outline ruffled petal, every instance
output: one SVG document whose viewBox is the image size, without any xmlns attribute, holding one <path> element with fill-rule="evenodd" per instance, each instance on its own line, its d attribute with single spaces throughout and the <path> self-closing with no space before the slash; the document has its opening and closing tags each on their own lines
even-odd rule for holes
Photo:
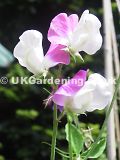
<svg viewBox="0 0 120 160">
<path fill-rule="evenodd" d="M 52 43 L 57 44 L 61 44 L 67 46 L 69 45 L 69 39 L 71 35 L 78 23 L 78 16 L 75 14 L 73 14 L 68 17 L 66 13 L 61 13 L 57 15 L 51 22 L 50 27 L 48 31 L 48 40 Z"/>
<path fill-rule="evenodd" d="M 87 9 L 86 11 L 84 11 L 76 28 L 72 36 L 71 40 L 71 44 L 73 48 L 76 52 L 80 51 L 84 51 L 89 54 L 91 54 L 91 55 L 96 53 L 101 47 L 102 43 L 102 37 L 100 33 L 101 22 L 99 20 L 95 15 L 92 14 L 91 15 Z M 76 38 L 77 36 L 77 40 Z"/>
<path fill-rule="evenodd" d="M 67 37 L 68 37 L 70 31 L 69 22 L 69 18 L 68 18 L 66 13 L 61 13 L 57 15 L 51 22 L 50 27 L 48 31 L 48 39 L 51 43 L 58 44 L 67 45 L 68 43 Z"/>
<path fill-rule="evenodd" d="M 98 32 L 94 33 L 94 38 L 92 33 L 92 35 L 89 35 L 89 36 L 86 42 L 82 47 L 82 50 L 88 54 L 91 55 L 95 54 L 101 47 L 102 45 L 102 35 L 101 37 L 100 32 L 96 33 Z"/>
<path fill-rule="evenodd" d="M 43 53 L 43 52 L 42 48 L 36 48 L 30 51 L 28 57 L 27 55 L 25 59 L 24 60 L 24 61 L 26 65 L 25 67 L 31 72 L 36 75 L 42 73 L 43 71 L 43 67 L 42 62 L 43 62 L 40 58 L 40 54 L 38 53 Z"/>
<path fill-rule="evenodd" d="M 64 51 L 65 46 L 61 45 L 54 45 L 52 43 L 46 55 L 45 56 L 43 63 L 45 64 L 43 65 L 47 67 L 45 68 L 49 68 L 61 63 L 62 64 L 66 64 L 67 66 L 70 62 L 70 56 L 68 52 Z"/>
<path fill-rule="evenodd" d="M 41 72 L 42 64 L 42 62 L 44 58 L 42 44 L 42 34 L 39 32 L 35 30 L 27 30 L 29 31 L 25 31 L 20 37 L 20 40 L 16 46 L 14 50 L 14 55 L 18 60 L 21 65 L 25 67 L 31 72 L 34 74 L 37 74 Z"/>
<path fill-rule="evenodd" d="M 78 24 L 79 18 L 77 14 L 72 14 L 68 17 L 69 19 L 69 23 L 70 31 L 72 31 L 73 32 Z"/>
<path fill-rule="evenodd" d="M 20 42 L 17 42 L 19 43 L 15 46 L 13 54 L 14 54 L 14 57 L 16 57 L 21 65 L 25 67 L 26 66 L 24 62 L 23 57 L 25 57 L 25 52 L 27 51 L 24 45 Z"/>
<path fill-rule="evenodd" d="M 40 48 L 42 46 L 42 42 L 43 38 L 42 34 L 38 31 L 36 30 L 28 30 L 24 32 L 23 33 L 19 38 L 22 43 L 26 46 L 30 48 L 37 47 L 39 46 Z"/>
<path fill-rule="evenodd" d="M 86 79 L 86 76 L 87 72 L 83 70 L 80 70 L 72 79 L 60 87 L 55 93 L 53 97 L 54 104 L 55 102 L 56 104 L 61 106 L 65 106 L 65 104 L 70 102 L 72 98 L 73 95 L 81 88 L 82 88 Z"/>
<path fill-rule="evenodd" d="M 96 73 L 97 74 L 93 74 L 89 77 L 88 81 L 86 81 L 84 86 L 83 86 L 81 90 L 80 89 L 74 97 L 73 100 L 73 105 L 72 110 L 78 113 L 87 112 L 85 111 L 91 112 L 97 109 L 99 109 L 100 110 L 105 108 L 111 101 L 112 95 L 111 86 L 104 77 Z"/>
<path fill-rule="evenodd" d="M 87 111 L 92 111 L 96 109 L 100 109 L 99 110 L 103 109 L 111 102 L 112 98 L 112 84 L 107 82 L 107 80 L 102 76 L 98 74 L 94 74 L 89 77 L 89 82 L 94 83 L 96 84 L 94 89 L 93 92 L 93 99 L 91 103 L 90 107 L 88 107 Z"/>
</svg>

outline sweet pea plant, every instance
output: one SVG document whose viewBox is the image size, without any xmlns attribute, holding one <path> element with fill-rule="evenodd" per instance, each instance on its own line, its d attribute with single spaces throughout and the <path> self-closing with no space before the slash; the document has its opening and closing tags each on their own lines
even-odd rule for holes
<svg viewBox="0 0 120 160">
<path fill-rule="evenodd" d="M 102 135 L 116 96 L 118 88 L 119 88 L 120 78 L 117 81 L 114 95 L 112 95 L 111 84 L 101 75 L 97 73 L 92 74 L 88 77 L 88 71 L 84 70 L 79 70 L 67 83 L 58 85 L 53 84 L 52 86 L 53 90 L 50 94 L 50 100 L 52 100 L 54 104 L 53 109 L 53 132 L 51 148 L 51 155 L 50 159 L 55 160 L 55 151 L 67 159 L 74 160 L 85 160 L 89 158 L 98 158 L 103 152 L 106 147 L 106 137 L 102 137 Z M 14 55 L 22 66 L 26 67 L 29 71 L 33 73 L 35 77 L 39 77 L 43 76 L 44 78 L 48 76 L 49 68 L 53 67 L 60 64 L 60 66 L 64 65 L 68 65 L 70 62 L 70 57 L 74 58 L 75 61 L 77 56 L 84 61 L 81 55 L 80 56 L 80 51 L 83 51 L 90 55 L 94 54 L 101 48 L 102 42 L 102 37 L 100 33 L 101 22 L 99 20 L 95 15 L 91 14 L 86 9 L 79 20 L 78 16 L 75 13 L 69 16 L 65 13 L 61 13 L 56 16 L 51 22 L 50 27 L 48 31 L 48 40 L 51 42 L 50 47 L 45 55 L 43 54 L 42 39 L 43 39 L 42 35 L 39 31 L 33 30 L 27 30 L 20 36 L 20 40 L 16 46 L 14 50 Z M 80 127 L 79 118 L 80 114 L 87 114 L 87 112 L 91 112 L 97 109 L 100 110 L 105 108 L 105 107 L 110 104 L 110 106 L 107 111 L 105 120 L 102 127 L 98 137 L 88 148 L 85 145 L 85 138 L 84 133 Z M 68 152 L 63 151 L 56 147 L 56 140 L 58 125 L 64 116 L 68 117 L 67 118 L 67 123 L 65 127 L 66 139 L 68 142 Z M 58 77 L 62 76 L 62 67 L 60 67 L 60 71 Z M 82 83 L 78 83 L 80 79 Z"/>
</svg>

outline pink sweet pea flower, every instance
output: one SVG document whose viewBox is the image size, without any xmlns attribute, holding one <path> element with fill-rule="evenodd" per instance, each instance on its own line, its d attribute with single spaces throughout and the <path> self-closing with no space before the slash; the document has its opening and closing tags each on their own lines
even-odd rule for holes
<svg viewBox="0 0 120 160">
<path fill-rule="evenodd" d="M 61 44 L 67 47 L 67 48 L 64 49 L 67 50 L 72 54 L 78 55 L 78 52 L 83 51 L 90 55 L 94 54 L 101 48 L 102 42 L 102 37 L 100 33 L 101 22 L 99 20 L 95 15 L 91 14 L 90 14 L 88 10 L 85 10 L 82 15 L 80 19 L 80 21 L 76 14 L 73 14 L 69 16 L 68 17 L 66 13 L 61 13 L 56 16 L 51 22 L 50 27 L 48 31 L 48 39 L 51 43 L 56 44 Z"/>
<path fill-rule="evenodd" d="M 46 55 L 44 56 L 43 52 L 42 41 L 43 37 L 41 33 L 39 31 L 33 30 L 27 30 L 20 36 L 20 40 L 16 46 L 14 50 L 14 55 L 18 60 L 21 65 L 25 67 L 31 72 L 36 75 L 38 74 L 42 74 L 45 76 L 50 67 L 52 67 L 60 63 L 65 64 L 69 64 L 70 60 L 69 54 L 63 50 L 64 46 L 63 45 L 59 45 L 55 44 L 54 46 L 52 43 Z"/>
<path fill-rule="evenodd" d="M 109 84 L 105 78 L 99 74 L 95 73 L 90 75 L 87 81 L 86 80 L 86 71 L 82 70 L 81 70 L 69 81 L 71 82 L 63 85 L 54 93 L 53 98 L 54 103 L 55 103 L 58 105 L 63 106 L 64 109 L 67 110 L 77 113 L 83 113 L 87 111 L 90 112 L 95 110 L 98 109 L 100 110 L 104 108 L 110 103 L 112 95 L 111 88 L 111 84 Z M 82 79 L 83 81 L 82 85 L 81 85 L 78 83 L 72 83 L 72 79 L 77 80 L 73 82 L 77 82 Z"/>
</svg>

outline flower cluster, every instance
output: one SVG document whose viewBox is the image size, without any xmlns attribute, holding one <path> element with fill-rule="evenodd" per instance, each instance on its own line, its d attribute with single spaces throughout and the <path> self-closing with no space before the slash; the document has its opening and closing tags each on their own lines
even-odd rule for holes
<svg viewBox="0 0 120 160">
<path fill-rule="evenodd" d="M 100 33 L 101 22 L 99 20 L 94 14 L 90 14 L 88 10 L 85 10 L 82 15 L 80 19 L 78 17 L 75 13 L 69 16 L 65 13 L 61 13 L 56 16 L 51 22 L 50 27 L 48 31 L 48 39 L 51 43 L 49 48 L 45 56 L 43 52 L 42 42 L 43 36 L 39 31 L 34 30 L 30 30 L 26 31 L 20 36 L 20 40 L 16 46 L 14 50 L 14 55 L 18 60 L 21 65 L 25 67 L 31 72 L 36 75 L 41 75 L 46 76 L 50 68 L 55 66 L 59 64 L 63 64 L 68 65 L 70 62 L 70 56 L 74 57 L 78 56 L 82 57 L 79 52 L 83 51 L 90 55 L 94 54 L 101 48 L 102 42 L 102 37 Z M 59 87 L 57 91 L 53 95 L 53 102 L 57 104 L 61 110 L 62 109 L 69 110 L 78 114 L 83 113 L 87 111 L 90 112 L 96 109 L 102 109 L 110 103 L 112 94 L 110 85 L 104 77 L 96 73 L 89 76 L 87 81 L 87 71 L 81 70 L 70 80 L 75 79 L 83 79 L 83 87 L 78 84 L 71 83 L 67 83 Z"/>
</svg>

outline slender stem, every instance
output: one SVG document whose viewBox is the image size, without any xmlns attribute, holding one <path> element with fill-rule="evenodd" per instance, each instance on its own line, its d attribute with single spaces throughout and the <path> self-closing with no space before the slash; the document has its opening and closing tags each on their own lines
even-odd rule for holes
<svg viewBox="0 0 120 160">
<path fill-rule="evenodd" d="M 70 160 L 72 160 L 72 151 L 71 138 L 71 122 L 69 118 L 69 116 L 67 116 L 68 124 L 68 138 L 69 142 L 68 140 L 69 144 L 69 154 Z"/>
<path fill-rule="evenodd" d="M 55 160 L 55 156 L 56 142 L 57 131 L 58 127 L 58 124 L 59 120 L 63 117 L 60 116 L 58 119 L 57 116 L 57 106 L 58 105 L 54 104 L 53 119 L 53 131 L 52 140 L 51 151 L 51 155 L 50 160 Z M 59 68 L 57 76 L 58 75 L 58 78 L 61 78 L 59 76 L 61 76 L 62 66 L 63 65 L 59 65 Z M 57 89 L 59 87 L 57 86 L 56 85 L 54 89 Z"/>
<path fill-rule="evenodd" d="M 115 99 L 116 99 L 120 84 L 120 75 L 117 81 L 116 88 L 115 86 L 115 91 L 113 96 L 112 101 L 108 110 L 106 114 L 106 117 L 103 124 L 99 134 L 95 142 L 95 143 L 92 144 L 90 151 L 89 151 L 84 159 L 85 160 L 87 160 L 92 151 L 96 148 L 97 144 L 99 141 L 106 126 L 106 124 L 108 120 L 109 116 L 114 104 Z"/>
<path fill-rule="evenodd" d="M 51 156 L 50 160 L 55 160 L 55 154 L 56 142 L 57 130 L 58 126 L 57 115 L 57 107 L 55 103 L 54 105 L 53 118 L 53 130 L 52 141 L 51 152 Z"/>
</svg>

